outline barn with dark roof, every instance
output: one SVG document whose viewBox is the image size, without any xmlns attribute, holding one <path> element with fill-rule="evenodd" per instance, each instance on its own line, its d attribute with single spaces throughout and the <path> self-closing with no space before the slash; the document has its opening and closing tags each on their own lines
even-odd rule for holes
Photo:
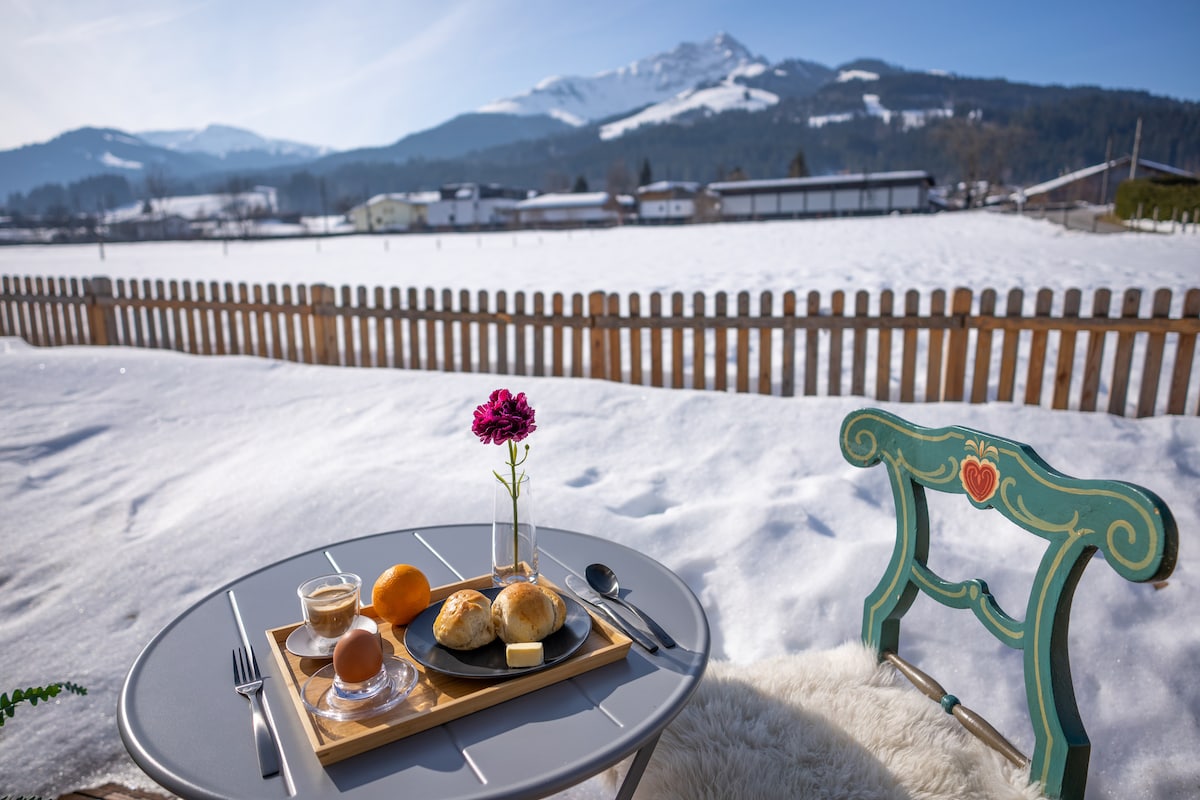
<svg viewBox="0 0 1200 800">
<path fill-rule="evenodd" d="M 933 176 L 924 170 L 903 171 L 760 180 L 730 181 L 709 184 L 708 188 L 720 197 L 720 219 L 727 220 L 770 219 L 826 216 L 851 216 L 925 212 L 930 210 L 929 191 L 934 184 Z"/>
</svg>

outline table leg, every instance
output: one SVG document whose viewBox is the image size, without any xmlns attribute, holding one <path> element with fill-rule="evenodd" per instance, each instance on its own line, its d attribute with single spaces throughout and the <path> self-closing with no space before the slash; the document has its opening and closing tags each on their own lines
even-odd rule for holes
<svg viewBox="0 0 1200 800">
<path fill-rule="evenodd" d="M 659 739 L 657 734 L 654 738 L 637 751 L 621 786 L 616 796 L 616 800 L 631 800 L 649 761 L 652 756 Z"/>
</svg>

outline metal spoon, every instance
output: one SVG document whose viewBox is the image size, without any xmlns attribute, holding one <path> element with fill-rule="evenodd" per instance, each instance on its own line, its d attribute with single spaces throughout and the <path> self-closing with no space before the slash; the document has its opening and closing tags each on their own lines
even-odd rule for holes
<svg viewBox="0 0 1200 800">
<path fill-rule="evenodd" d="M 586 567 L 585 574 L 588 583 L 591 587 L 602 595 L 619 603 L 636 614 L 648 626 L 664 647 L 670 648 L 675 647 L 676 643 L 670 635 L 650 617 L 639 609 L 619 596 L 619 584 L 615 574 L 606 564 L 594 563 Z"/>
</svg>

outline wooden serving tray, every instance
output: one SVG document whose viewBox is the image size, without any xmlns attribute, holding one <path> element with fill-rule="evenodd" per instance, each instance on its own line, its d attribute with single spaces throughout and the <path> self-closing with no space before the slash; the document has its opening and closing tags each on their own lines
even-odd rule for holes
<svg viewBox="0 0 1200 800">
<path fill-rule="evenodd" d="M 405 628 L 381 621 L 370 606 L 364 606 L 359 613 L 377 621 L 385 655 L 407 658 L 418 671 L 418 680 L 410 696 L 388 712 L 360 720 L 336 721 L 311 714 L 301 701 L 300 690 L 309 677 L 330 661 L 301 657 L 288 652 L 285 645 L 288 635 L 303 623 L 295 623 L 266 631 L 272 651 L 308 739 L 320 763 L 327 765 L 558 682 L 624 658 L 633 642 L 627 636 L 587 609 L 592 622 L 591 634 L 574 655 L 551 667 L 510 679 L 495 680 L 459 678 L 428 670 L 411 658 L 403 644 Z M 436 588 L 431 591 L 431 602 L 437 602 L 462 589 L 484 589 L 493 586 L 490 574 Z M 562 590 L 542 578 L 543 583 L 557 590 Z"/>
</svg>

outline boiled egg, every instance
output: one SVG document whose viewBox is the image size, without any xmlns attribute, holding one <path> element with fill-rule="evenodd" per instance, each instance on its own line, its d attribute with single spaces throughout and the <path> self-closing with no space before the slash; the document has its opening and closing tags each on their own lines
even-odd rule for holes
<svg viewBox="0 0 1200 800">
<path fill-rule="evenodd" d="M 376 634 L 362 629 L 351 629 L 338 640 L 333 653 L 333 664 L 335 672 L 342 681 L 348 683 L 358 683 L 369 680 L 378 673 L 383 663 L 383 656 L 380 643 Z"/>
</svg>

